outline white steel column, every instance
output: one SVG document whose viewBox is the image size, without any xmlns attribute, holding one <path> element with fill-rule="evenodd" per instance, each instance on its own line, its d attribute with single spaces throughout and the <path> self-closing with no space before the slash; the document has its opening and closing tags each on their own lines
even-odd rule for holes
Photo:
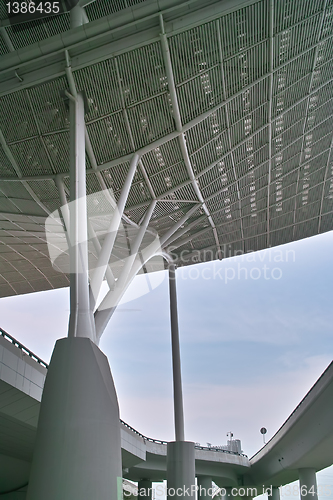
<svg viewBox="0 0 333 500">
<path fill-rule="evenodd" d="M 161 46 L 167 77 L 173 113 L 177 132 L 179 133 L 178 138 L 179 144 L 187 171 L 190 178 L 191 183 L 212 228 L 212 230 L 216 244 L 218 258 L 222 260 L 222 255 L 221 248 L 215 224 L 211 216 L 208 208 L 203 197 L 194 174 L 193 168 L 189 157 L 182 123 L 173 73 L 172 65 L 168 43 L 164 28 L 163 16 L 160 13 L 160 25 L 162 33 L 160 34 Z"/>
<path fill-rule="evenodd" d="M 55 183 L 58 189 L 60 199 L 61 203 L 61 213 L 65 227 L 65 234 L 67 239 L 68 245 L 69 246 L 70 246 L 69 235 L 69 220 L 70 218 L 69 213 L 69 209 L 64 185 L 63 180 L 59 175 L 55 179 Z"/>
<path fill-rule="evenodd" d="M 77 5 L 71 9 L 70 12 L 70 25 L 71 29 L 78 27 L 88 22 L 89 22 L 85 11 L 83 7 Z"/>
<path fill-rule="evenodd" d="M 91 289 L 96 302 L 101 287 L 114 244 L 124 211 L 127 199 L 140 156 L 135 153 L 132 158 L 127 176 L 118 201 L 117 206 L 113 214 L 112 219 L 105 238 L 96 264 L 96 268 L 91 280 Z"/>
<path fill-rule="evenodd" d="M 316 474 L 316 470 L 312 468 L 303 468 L 299 470 L 299 482 L 300 496 L 300 500 L 318 500 L 317 487 Z"/>
<path fill-rule="evenodd" d="M 127 257 L 120 276 L 113 290 L 110 290 L 103 300 L 95 314 L 95 319 L 97 338 L 98 342 L 113 313 L 119 301 L 127 287 L 126 284 L 129 274 L 137 255 L 155 207 L 156 205 L 156 200 L 153 200 L 150 205 L 146 213 L 131 250 L 131 255 Z"/>
<path fill-rule="evenodd" d="M 133 254 L 132 258 L 127 261 L 129 266 L 130 262 L 133 262 L 132 266 L 128 272 L 127 264 L 124 268 L 114 290 L 108 292 L 108 293 L 99 306 L 98 310 L 95 314 L 95 318 L 97 337 L 99 339 L 103 332 L 108 320 L 112 315 L 115 308 L 125 291 L 144 264 L 155 255 L 160 255 L 163 248 L 167 243 L 170 237 L 185 223 L 187 219 L 197 211 L 200 206 L 199 204 L 193 207 L 162 236 L 160 239 L 156 238 L 154 242 L 150 245 L 148 251 L 142 251 L 142 255 L 140 256 Z M 150 218 L 149 211 L 154 209 L 151 207 L 155 206 L 156 201 L 154 199 L 149 208 L 141 225 L 147 228 Z M 141 241 L 140 230 L 137 237 L 137 241 L 132 248 L 135 248 L 138 241 Z M 141 257 L 145 260 L 142 261 Z"/>
<path fill-rule="evenodd" d="M 170 303 L 171 330 L 172 350 L 173 379 L 174 399 L 175 437 L 176 441 L 185 441 L 184 430 L 183 398 L 182 393 L 181 368 L 179 338 L 178 317 L 177 304 L 175 264 L 169 264 L 169 281 Z"/>
<path fill-rule="evenodd" d="M 69 337 L 58 340 L 54 349 L 45 382 L 41 404 L 35 445 L 29 481 L 27 500 L 90 500 L 120 500 L 122 496 L 122 478 L 121 443 L 118 401 L 108 361 L 105 355 L 98 349 L 96 342 L 95 325 L 89 297 L 88 268 L 88 244 L 86 186 L 84 105 L 83 95 L 79 94 L 75 97 L 67 93 L 70 100 L 70 187 L 71 203 L 66 206 L 66 195 L 59 177 L 57 181 L 62 203 L 66 207 L 64 211 L 64 219 L 69 219 L 69 237 L 71 284 L 71 306 L 69 330 Z"/>
<path fill-rule="evenodd" d="M 173 498 L 172 489 L 176 492 L 175 498 L 195 498 L 195 472 L 194 443 L 189 442 L 185 442 L 184 433 L 184 422 L 181 378 L 180 355 L 178 329 L 177 304 L 175 278 L 175 265 L 170 263 L 169 269 L 170 303 L 172 343 L 174 398 L 175 432 L 176 441 L 168 443 L 167 454 L 167 471 L 168 499 Z M 170 53 L 164 27 L 162 14 L 160 14 L 160 20 L 161 32 L 160 36 L 162 52 L 166 71 L 176 129 L 179 134 L 179 143 L 184 161 L 193 187 L 199 200 L 201 205 L 208 217 L 209 223 L 213 222 L 197 184 L 188 155 L 182 125 L 172 67 Z M 214 225 L 213 229 L 215 240 L 217 235 Z M 189 488 L 190 496 L 187 496 L 185 490 Z M 217 245 L 220 252 L 219 244 L 217 240 Z M 183 493 L 178 494 L 178 491 Z"/>
<path fill-rule="evenodd" d="M 88 263 L 88 243 L 87 220 L 86 183 L 85 154 L 85 132 L 84 109 L 84 101 L 82 93 L 79 93 L 76 98 L 71 97 L 69 101 L 70 107 L 70 220 L 69 228 L 70 242 L 70 315 L 68 336 L 73 337 L 77 336 L 82 337 L 87 337 L 94 341 L 96 339 L 94 318 L 90 307 L 89 290 Z"/>
<path fill-rule="evenodd" d="M 184 424 L 183 399 L 182 393 L 181 370 L 178 320 L 176 288 L 175 277 L 175 264 L 169 263 L 169 270 L 170 311 L 171 321 L 172 356 L 173 374 L 174 402 L 175 436 L 176 441 L 167 443 L 167 474 L 168 500 L 174 498 L 195 499 L 195 456 L 194 443 L 185 441 Z"/>
</svg>

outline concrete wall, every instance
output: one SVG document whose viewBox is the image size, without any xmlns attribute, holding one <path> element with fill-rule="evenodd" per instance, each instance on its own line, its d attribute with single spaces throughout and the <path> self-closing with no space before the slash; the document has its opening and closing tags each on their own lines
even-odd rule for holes
<svg viewBox="0 0 333 500">
<path fill-rule="evenodd" d="M 47 369 L 31 358 L 21 350 L 16 347 L 7 340 L 0 335 L 0 379 L 30 396 L 40 402 L 45 380 Z"/>
</svg>

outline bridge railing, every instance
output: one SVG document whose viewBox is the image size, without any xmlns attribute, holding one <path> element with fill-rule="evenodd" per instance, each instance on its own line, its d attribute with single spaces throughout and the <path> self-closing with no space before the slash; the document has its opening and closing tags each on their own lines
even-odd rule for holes
<svg viewBox="0 0 333 500">
<path fill-rule="evenodd" d="M 32 359 L 43 367 L 48 368 L 48 364 L 42 360 L 25 346 L 19 342 L 13 337 L 4 330 L 0 328 L 0 335 L 11 343 L 18 348 Z M 142 438 L 146 441 L 158 444 L 167 445 L 168 442 L 147 437 L 138 431 L 122 420 L 120 418 L 120 422 L 127 428 L 137 435 Z M 247 457 L 246 455 L 231 451 L 214 447 L 208 447 L 197 445 L 195 445 L 195 449 L 225 453 L 233 455 L 243 456 Z"/>
<path fill-rule="evenodd" d="M 169 443 L 166 441 L 158 440 L 151 438 L 148 437 L 144 435 L 138 431 L 122 420 L 120 418 L 120 422 L 127 428 L 140 437 L 147 441 L 154 443 L 166 445 Z"/>
<path fill-rule="evenodd" d="M 147 437 L 128 424 L 122 420 L 120 418 L 120 422 L 127 428 L 140 437 L 146 441 L 148 441 L 154 443 L 166 445 L 168 444 L 168 442 Z M 220 452 L 229 454 L 247 457 L 247 455 L 229 450 L 223 449 L 216 447 L 207 447 L 199 445 L 195 445 L 195 449 L 203 450 L 208 451 Z"/>
<path fill-rule="evenodd" d="M 4 330 L 0 328 L 0 336 L 4 337 L 7 340 L 15 346 L 19 348 L 23 353 L 27 355 L 36 362 L 42 366 L 46 368 L 48 368 L 48 364 L 46 363 L 42 360 L 25 346 L 19 342 L 13 337 Z"/>
</svg>

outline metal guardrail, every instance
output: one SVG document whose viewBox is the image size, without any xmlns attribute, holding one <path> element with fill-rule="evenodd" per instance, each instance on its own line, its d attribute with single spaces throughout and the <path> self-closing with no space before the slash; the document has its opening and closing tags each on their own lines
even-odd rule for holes
<svg viewBox="0 0 333 500">
<path fill-rule="evenodd" d="M 247 455 L 242 453 L 234 452 L 230 450 L 227 450 L 215 447 L 207 447 L 199 445 L 195 445 L 195 449 L 203 450 L 208 451 L 220 452 L 230 454 L 232 455 L 243 456 L 247 458 Z"/>
<path fill-rule="evenodd" d="M 5 331 L 0 328 L 0 335 L 11 343 L 18 348 L 32 359 L 43 367 L 48 368 L 49 365 L 41 359 L 26 347 Z M 122 420 L 120 419 L 121 424 L 146 441 L 158 444 L 167 445 L 168 442 L 147 437 L 138 431 Z M 214 447 L 207 447 L 195 445 L 195 449 L 218 452 L 247 457 L 247 455 L 240 453 L 235 452 Z"/>
<path fill-rule="evenodd" d="M 147 441 L 154 443 L 166 445 L 169 443 L 167 441 L 157 440 L 146 436 L 141 433 L 122 420 L 120 418 L 120 422 L 127 428 L 140 437 Z M 195 449 L 207 451 L 220 452 L 230 454 L 232 455 L 243 456 L 247 458 L 247 455 L 242 453 L 235 452 L 215 447 L 208 447 L 197 445 L 195 445 Z"/>
<path fill-rule="evenodd" d="M 48 364 L 46 363 L 26 347 L 5 331 L 4 330 L 0 328 L 0 335 L 3 337 L 15 346 L 19 348 L 23 353 L 27 355 L 36 362 L 42 366 L 46 368 L 48 368 Z"/>
<path fill-rule="evenodd" d="M 120 418 L 120 422 L 127 428 L 136 434 L 140 437 L 147 441 L 159 444 L 167 445 L 169 443 L 166 441 L 158 440 L 151 438 L 150 438 L 144 435 L 138 431 L 122 420 Z"/>
</svg>

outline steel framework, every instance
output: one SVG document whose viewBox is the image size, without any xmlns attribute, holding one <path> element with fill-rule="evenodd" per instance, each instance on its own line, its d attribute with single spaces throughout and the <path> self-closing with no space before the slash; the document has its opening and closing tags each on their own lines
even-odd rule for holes
<svg viewBox="0 0 333 500">
<path fill-rule="evenodd" d="M 332 89 L 333 5 L 331 0 L 286 1 L 264 0 L 227 3 L 193 0 L 185 4 L 175 1 L 160 5 L 132 0 L 130 4 L 102 1 L 81 5 L 80 22 L 90 21 L 82 26 L 70 28 L 70 13 L 65 13 L 48 20 L 30 21 L 20 30 L 8 23 L 5 11 L 1 10 L 0 51 L 3 55 L 0 62 L 0 219 L 1 229 L 0 296 L 67 286 L 69 278 L 50 265 L 43 226 L 46 216 L 68 200 L 70 161 L 68 150 L 70 121 L 60 91 L 67 88 L 73 96 L 84 89 L 89 103 L 85 121 L 87 192 L 92 193 L 107 188 L 113 191 L 118 207 L 118 222 L 125 220 L 137 227 L 147 220 L 145 213 L 154 205 L 148 225 L 162 237 L 168 233 L 163 249 L 171 249 L 178 257 L 176 265 L 187 265 L 207 258 L 209 248 L 215 258 L 225 257 L 221 249 L 228 244 L 229 254 L 258 250 L 332 230 L 333 191 L 332 176 Z M 104 264 L 90 277 L 92 287 L 97 289 L 105 276 L 111 284 L 120 276 L 112 276 L 106 265 L 114 244 L 103 245 L 102 237 L 89 228 L 89 254 Z M 168 232 L 185 214 L 190 214 L 172 235 Z M 181 262 L 183 250 L 192 258 L 187 262 Z"/>
</svg>

